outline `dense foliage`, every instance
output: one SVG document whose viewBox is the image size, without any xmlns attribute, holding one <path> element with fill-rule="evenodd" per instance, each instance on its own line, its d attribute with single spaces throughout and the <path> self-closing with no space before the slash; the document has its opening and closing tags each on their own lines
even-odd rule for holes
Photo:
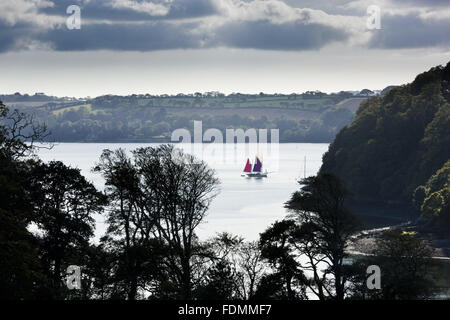
<svg viewBox="0 0 450 320">
<path fill-rule="evenodd" d="M 0 103 L 0 259 L 0 297 L 14 299 L 49 298 L 63 298 L 67 292 L 62 285 L 65 267 L 74 262 L 81 264 L 83 257 L 81 253 L 88 245 L 89 238 L 93 231 L 93 221 L 91 214 L 95 212 L 101 212 L 104 199 L 103 195 L 96 191 L 94 186 L 81 175 L 80 170 L 70 168 L 59 162 L 44 164 L 35 157 L 32 157 L 34 148 L 33 142 L 41 140 L 45 135 L 45 129 L 34 122 L 33 118 L 17 111 L 11 111 Z"/>
<path fill-rule="evenodd" d="M 354 122 L 340 131 L 323 159 L 322 172 L 330 172 L 339 176 L 358 200 L 373 200 L 387 202 L 410 202 L 417 187 L 426 183 L 430 177 L 443 167 L 450 157 L 450 62 L 446 67 L 439 66 L 417 76 L 413 83 L 391 89 L 384 97 L 371 98 L 361 104 Z M 440 196 L 448 200 L 444 189 L 439 194 L 428 190 L 427 199 L 423 209 L 427 212 L 431 202 L 435 203 Z M 448 177 L 448 170 L 439 174 Z M 419 190 L 416 195 L 420 197 Z M 439 211 L 434 210 L 434 215 Z"/>
<path fill-rule="evenodd" d="M 416 189 L 415 195 L 423 189 L 423 196 L 418 201 L 423 216 L 431 225 L 437 229 L 448 228 L 450 225 L 450 160 L 445 163 L 443 167 L 436 172 L 427 182 L 425 186 L 421 186 Z"/>
</svg>

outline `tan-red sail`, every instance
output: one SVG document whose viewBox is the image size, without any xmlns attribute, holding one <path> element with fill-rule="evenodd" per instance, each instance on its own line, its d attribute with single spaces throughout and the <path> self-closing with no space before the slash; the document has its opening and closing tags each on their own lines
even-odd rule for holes
<svg viewBox="0 0 450 320">
<path fill-rule="evenodd" d="M 251 167 L 252 167 L 250 162 L 248 158 L 247 161 L 247 162 L 244 169 L 244 172 L 251 172 Z"/>
</svg>

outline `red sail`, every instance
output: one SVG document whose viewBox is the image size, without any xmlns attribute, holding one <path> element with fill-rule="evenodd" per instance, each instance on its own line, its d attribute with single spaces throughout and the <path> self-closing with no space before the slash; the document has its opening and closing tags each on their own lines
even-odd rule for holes
<svg viewBox="0 0 450 320">
<path fill-rule="evenodd" d="M 248 158 L 247 161 L 247 162 L 244 169 L 244 172 L 251 172 L 251 164 Z"/>
</svg>

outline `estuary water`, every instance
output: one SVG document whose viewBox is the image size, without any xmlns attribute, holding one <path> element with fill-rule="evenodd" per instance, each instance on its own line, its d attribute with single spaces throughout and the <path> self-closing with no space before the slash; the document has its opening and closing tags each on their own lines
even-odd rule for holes
<svg viewBox="0 0 450 320">
<path fill-rule="evenodd" d="M 260 233 L 264 231 L 270 224 L 285 217 L 287 213 L 283 205 L 290 197 L 293 192 L 299 189 L 298 179 L 302 177 L 316 174 L 322 164 L 322 155 L 328 150 L 328 144 L 313 144 L 301 143 L 279 144 L 213 144 L 177 144 L 176 148 L 181 148 L 186 152 L 204 160 L 215 170 L 220 182 L 220 192 L 213 201 L 204 223 L 200 225 L 197 232 L 199 236 L 203 240 L 213 236 L 217 233 L 226 231 L 243 237 L 247 240 L 257 240 Z M 158 144 L 124 143 L 57 143 L 51 150 L 40 149 L 38 154 L 43 161 L 59 160 L 68 165 L 79 168 L 84 176 L 91 181 L 100 189 L 104 189 L 104 180 L 100 175 L 91 171 L 104 149 L 116 149 L 120 148 L 130 151 L 140 147 L 157 146 Z M 248 157 L 253 164 L 255 156 L 261 157 L 263 164 L 263 171 L 268 170 L 268 178 L 259 179 L 242 177 L 242 172 Z M 96 233 L 96 240 L 104 234 L 106 227 L 103 216 L 99 215 L 95 217 L 97 222 Z"/>
<path fill-rule="evenodd" d="M 212 144 L 199 144 L 195 145 L 176 144 L 177 147 L 204 160 L 215 170 L 220 182 L 220 192 L 213 201 L 204 223 L 199 226 L 197 233 L 202 240 L 208 239 L 217 233 L 226 231 L 243 237 L 247 240 L 257 240 L 259 236 L 270 224 L 285 217 L 287 213 L 283 205 L 290 197 L 293 192 L 299 189 L 298 179 L 304 176 L 316 175 L 322 163 L 322 156 L 328 149 L 328 144 L 315 144 L 293 143 L 276 145 Z M 100 189 L 104 189 L 104 181 L 100 175 L 92 172 L 91 168 L 95 165 L 104 149 L 113 149 L 121 148 L 130 151 L 140 147 L 155 146 L 159 144 L 107 143 L 58 143 L 51 150 L 39 149 L 39 155 L 43 161 L 57 160 L 62 161 L 66 164 L 81 169 L 82 173 Z M 447 299 L 450 295 L 450 260 L 437 260 L 434 272 L 439 280 L 439 286 L 434 299 Z M 248 157 L 254 164 L 254 158 L 257 154 L 263 161 L 263 171 L 267 169 L 269 173 L 268 178 L 258 179 L 242 177 L 242 172 Z M 106 230 L 105 217 L 101 215 L 96 215 L 96 232 L 94 241 L 98 241 L 104 234 Z M 308 293 L 311 299 L 315 299 L 314 295 Z"/>
</svg>

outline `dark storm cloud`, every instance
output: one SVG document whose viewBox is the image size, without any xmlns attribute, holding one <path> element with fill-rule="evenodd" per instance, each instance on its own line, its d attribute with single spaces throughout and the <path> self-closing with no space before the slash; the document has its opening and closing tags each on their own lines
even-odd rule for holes
<svg viewBox="0 0 450 320">
<path fill-rule="evenodd" d="M 181 0 L 174 2 L 166 18 L 176 18 L 197 17 L 208 16 L 210 15 L 219 14 L 214 4 L 209 0 Z"/>
<path fill-rule="evenodd" d="M 185 19 L 201 16 L 212 16 L 218 12 L 212 0 L 178 0 L 170 2 L 170 8 L 164 16 L 152 16 L 147 12 L 138 12 L 136 7 L 124 9 L 124 5 L 129 5 L 130 1 L 120 1 L 121 8 L 113 8 L 113 1 L 76 1 L 81 7 L 82 26 L 80 30 L 68 30 L 63 23 L 49 28 L 33 28 L 31 24 L 20 29 L 17 25 L 7 28 L 13 33 L 15 38 L 28 38 L 32 34 L 34 40 L 59 51 L 77 51 L 106 49 L 111 50 L 127 50 L 148 51 L 157 50 L 199 48 L 223 46 L 227 47 L 284 50 L 307 50 L 320 48 L 330 42 L 348 39 L 349 35 L 344 31 L 317 23 L 305 23 L 301 21 L 289 19 L 275 23 L 270 20 L 272 14 L 278 19 L 280 10 L 287 8 L 280 2 L 275 2 L 276 7 L 272 7 L 268 10 L 258 11 L 258 18 L 248 21 L 244 18 L 230 18 L 222 16 L 220 23 L 208 27 L 203 19 L 191 20 Z M 66 8 L 73 0 L 54 1 L 54 6 L 39 9 L 39 13 L 56 17 L 61 11 L 65 13 Z M 16 43 L 6 32 L 2 32 L 4 39 L 3 51 L 11 49 Z M 234 8 L 233 14 L 241 14 L 240 8 Z M 168 2 L 160 1 L 159 4 L 168 5 Z"/>
<path fill-rule="evenodd" d="M 12 28 L 8 25 L 4 23 L 0 19 L 0 53 L 14 50 L 19 49 L 27 48 L 31 46 L 34 42 L 35 30 L 27 23 L 18 23 Z"/>
<path fill-rule="evenodd" d="M 54 29 L 37 37 L 39 41 L 46 43 L 52 43 L 52 49 L 60 51 L 93 50 L 103 49 L 147 51 L 157 50 L 198 48 L 223 46 L 228 47 L 279 50 L 304 50 L 317 49 L 332 41 L 346 40 L 348 36 L 345 32 L 318 24 L 305 25 L 300 23 L 288 23 L 277 25 L 264 21 L 256 21 L 254 22 L 243 22 L 229 23 L 215 30 L 215 36 L 190 32 L 198 25 L 192 22 L 188 23 L 176 24 L 164 22 L 155 22 L 143 24 L 99 24 L 83 26 L 81 30 L 68 30 L 64 28 Z"/>
<path fill-rule="evenodd" d="M 450 29 L 450 20 L 446 19 L 430 19 L 424 20 L 414 14 L 404 15 L 406 16 L 384 14 L 382 17 L 382 30 L 373 30 L 373 35 L 368 46 L 375 48 L 419 48 L 437 46 L 446 46 L 450 45 L 450 37 L 448 36 Z"/>
<path fill-rule="evenodd" d="M 152 1 L 153 3 L 167 6 L 169 9 L 167 14 L 161 15 L 151 15 L 147 12 L 134 10 L 129 7 L 114 7 L 112 0 L 92 0 L 88 2 L 69 0 L 59 0 L 54 2 L 54 6 L 41 9 L 40 11 L 48 14 L 65 16 L 67 7 L 74 4 L 80 6 L 82 12 L 82 16 L 87 19 L 103 19 L 111 21 L 142 21 L 168 19 L 181 19 L 203 17 L 213 15 L 217 13 L 216 8 L 211 0 L 180 0 L 172 1 L 170 4 L 162 0 L 158 1 Z M 136 3 L 145 3 L 142 0 Z"/>
<path fill-rule="evenodd" d="M 22 32 L 19 26 L 15 28 L 8 31 L 10 32 L 4 32 L 0 31 L 0 52 L 5 52 L 9 50 L 13 49 L 17 35 L 20 35 Z M 7 30 L 8 26 L 3 23 L 0 20 L 0 30 Z"/>
<path fill-rule="evenodd" d="M 8 14 L 0 15 L 0 52 L 44 46 L 60 51 L 95 50 L 101 49 L 122 51 L 129 50 L 145 51 L 190 48 L 226 47 L 277 50 L 308 50 L 317 49 L 334 42 L 346 42 L 368 31 L 364 27 L 364 16 L 360 16 L 360 26 L 355 20 L 355 13 L 350 9 L 346 17 L 342 12 L 347 4 L 359 2 L 356 0 L 332 1 L 325 5 L 325 0 L 307 0 L 302 3 L 312 5 L 315 10 L 297 10 L 299 1 L 295 0 L 283 2 L 279 1 L 239 0 L 232 1 L 204 0 L 155 0 L 151 1 L 135 0 L 53 0 L 53 6 L 43 5 L 44 0 L 34 1 L 16 0 L 17 6 L 41 2 L 35 9 L 36 22 L 27 15 L 31 10 L 22 9 L 13 22 L 8 21 Z M 425 18 L 419 16 L 419 11 L 404 16 L 385 13 L 382 8 L 382 30 L 373 30 L 367 44 L 371 48 L 411 48 L 445 46 L 449 44 L 450 19 L 436 19 L 429 15 Z M 66 8 L 74 3 L 81 6 L 82 30 L 68 30 L 65 26 Z M 437 0 L 403 0 L 416 6 L 433 4 L 437 7 L 430 13 L 435 13 L 449 1 Z M 330 4 L 341 3 L 339 16 L 327 14 Z M 58 22 L 46 23 L 42 18 L 59 18 Z M 155 4 L 158 8 L 148 7 L 149 2 Z M 397 0 L 391 0 L 391 3 L 401 3 Z"/>
<path fill-rule="evenodd" d="M 271 24 L 263 21 L 235 22 L 220 28 L 216 31 L 218 44 L 231 47 L 279 50 L 317 49 L 324 46 L 324 45 L 333 41 L 344 41 L 348 39 L 349 35 L 342 30 L 318 24 L 304 24 L 296 22 L 292 22 L 281 24 Z"/>
<path fill-rule="evenodd" d="M 443 6 L 450 6 L 450 1 L 448 0 L 391 0 L 393 3 L 405 5 L 415 5 L 424 7 Z"/>
<path fill-rule="evenodd" d="M 164 22 L 154 22 L 156 23 L 136 24 L 93 24 L 84 26 L 79 30 L 68 30 L 64 28 L 54 29 L 46 33 L 42 34 L 37 38 L 42 42 L 52 42 L 52 48 L 59 51 L 96 50 L 106 49 L 113 50 L 122 50 L 147 51 L 169 49 L 180 49 L 195 48 L 199 46 L 198 39 L 187 32 L 193 25 L 190 23 L 183 24 L 182 26 Z"/>
</svg>

